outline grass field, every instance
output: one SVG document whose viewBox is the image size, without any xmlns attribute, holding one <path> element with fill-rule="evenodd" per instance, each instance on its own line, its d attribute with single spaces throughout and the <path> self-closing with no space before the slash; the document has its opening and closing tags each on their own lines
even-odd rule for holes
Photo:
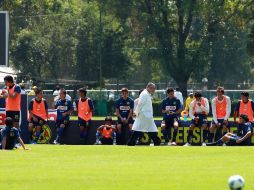
<svg viewBox="0 0 254 190">
<path fill-rule="evenodd" d="M 29 151 L 18 150 L 12 151 L 0 151 L 0 189 L 3 190 L 60 190 L 70 190 L 89 189 L 102 190 L 115 189 L 120 190 L 124 189 L 133 190 L 162 190 L 166 189 L 171 190 L 224 190 L 228 189 L 227 182 L 229 176 L 235 174 L 239 174 L 243 176 L 246 182 L 246 186 L 245 190 L 254 190 L 254 171 L 253 162 L 254 154 L 253 147 L 159 147 L 139 146 L 135 147 L 119 146 L 68 146 L 64 145 L 60 146 L 48 145 L 31 145 Z"/>
</svg>

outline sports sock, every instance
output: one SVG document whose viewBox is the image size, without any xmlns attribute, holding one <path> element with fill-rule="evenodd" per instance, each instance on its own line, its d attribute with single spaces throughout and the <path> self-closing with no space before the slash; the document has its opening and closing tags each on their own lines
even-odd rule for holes
<svg viewBox="0 0 254 190">
<path fill-rule="evenodd" d="M 175 142 L 176 141 L 176 137 L 178 132 L 178 128 L 174 128 L 172 141 Z"/>
</svg>

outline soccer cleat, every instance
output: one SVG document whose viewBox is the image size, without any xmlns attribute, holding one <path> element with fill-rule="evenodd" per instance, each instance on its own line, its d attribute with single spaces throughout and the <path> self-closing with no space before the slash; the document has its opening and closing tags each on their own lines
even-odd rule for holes
<svg viewBox="0 0 254 190">
<path fill-rule="evenodd" d="M 37 140 L 35 140 L 31 143 L 33 144 L 37 144 Z"/>
<path fill-rule="evenodd" d="M 206 146 L 206 143 L 204 141 L 201 146 Z"/>
<path fill-rule="evenodd" d="M 55 139 L 53 143 L 56 145 L 59 145 L 60 143 L 56 140 Z"/>
<path fill-rule="evenodd" d="M 184 146 L 191 146 L 191 144 L 187 142 Z"/>
<path fill-rule="evenodd" d="M 172 146 L 176 146 L 177 145 L 176 142 L 172 142 L 171 144 Z"/>
</svg>

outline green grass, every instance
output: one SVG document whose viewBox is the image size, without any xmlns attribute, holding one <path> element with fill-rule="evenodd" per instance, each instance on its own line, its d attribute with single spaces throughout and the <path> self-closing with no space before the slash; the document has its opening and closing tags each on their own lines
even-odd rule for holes
<svg viewBox="0 0 254 190">
<path fill-rule="evenodd" d="M 20 150 L 0 152 L 0 189 L 23 190 L 65 190 L 93 189 L 100 190 L 117 189 L 138 190 L 142 189 L 147 190 L 162 190 L 166 189 L 177 190 L 226 190 L 228 177 L 234 174 L 239 174 L 243 176 L 246 182 L 246 187 L 244 190 L 254 190 L 254 173 L 253 160 L 254 154 L 253 147 L 151 147 L 141 146 L 137 147 L 117 146 L 70 146 L 64 145 L 60 146 L 48 145 L 31 145 L 32 150 L 26 151 Z"/>
</svg>

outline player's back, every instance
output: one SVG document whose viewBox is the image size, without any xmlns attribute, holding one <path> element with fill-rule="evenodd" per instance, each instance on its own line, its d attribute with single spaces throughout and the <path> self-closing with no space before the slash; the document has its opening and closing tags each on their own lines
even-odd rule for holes
<svg viewBox="0 0 254 190">
<path fill-rule="evenodd" d="M 5 137 L 6 137 L 6 145 L 5 149 L 9 149 L 10 150 L 14 148 L 18 137 L 19 137 L 19 134 L 18 129 L 17 129 L 13 127 L 5 127 L 2 132 L 2 136 Z"/>
</svg>

